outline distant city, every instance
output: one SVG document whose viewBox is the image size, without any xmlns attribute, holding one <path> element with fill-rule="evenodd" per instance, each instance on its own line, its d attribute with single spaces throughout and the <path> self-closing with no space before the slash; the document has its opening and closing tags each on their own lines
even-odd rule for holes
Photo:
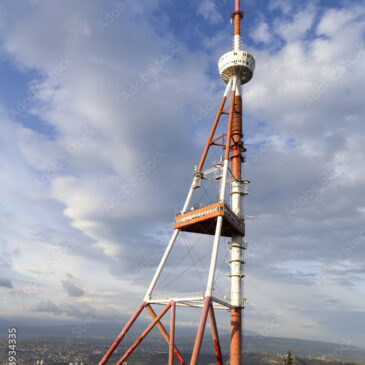
<svg viewBox="0 0 365 365">
<path fill-rule="evenodd" d="M 295 350 L 293 354 L 296 360 L 296 364 L 305 365 L 352 365 L 365 364 L 361 359 L 365 359 L 365 351 L 357 348 L 342 350 L 339 346 L 334 344 L 330 345 L 324 343 L 296 340 L 289 340 L 284 344 L 284 339 L 275 339 L 268 337 L 263 341 L 251 336 L 246 343 L 252 347 L 255 344 L 262 347 L 263 351 L 259 352 L 245 353 L 245 364 L 250 365 L 284 365 L 286 351 L 281 350 L 280 352 L 273 350 L 281 346 L 292 345 L 303 355 L 296 355 Z M 34 341 L 20 341 L 18 345 L 16 365 L 97 365 L 108 347 L 106 343 L 101 344 L 89 343 L 67 343 L 66 338 L 62 343 L 60 338 L 58 342 Z M 159 365 L 167 363 L 168 352 L 151 348 L 148 343 L 145 349 L 142 348 L 135 352 L 126 365 Z M 8 344 L 6 340 L 0 340 L 0 365 L 8 365 Z M 203 352 L 199 364 L 202 365 L 210 365 L 217 364 L 214 355 Z M 110 361 L 110 364 L 115 364 L 122 354 L 125 348 L 121 347 L 113 356 Z M 181 347 L 183 356 L 189 359 L 188 345 L 188 341 L 184 341 Z M 353 353 L 353 361 L 341 362 L 336 356 L 340 355 L 350 359 Z M 304 356 L 303 354 L 309 351 L 306 345 L 310 345 L 312 342 L 313 355 Z M 225 359 L 228 359 L 227 351 L 225 351 Z M 229 361 L 224 364 L 229 365 Z M 271 346 L 273 349 L 268 351 Z"/>
<path fill-rule="evenodd" d="M 65 343 L 52 343 L 32 341 L 19 342 L 17 354 L 17 365 L 80 365 L 95 364 L 100 357 L 102 347 L 99 349 L 95 349 L 95 346 L 86 344 L 81 345 L 73 345 Z M 8 365 L 7 350 L 7 341 L 0 341 L 0 365 Z"/>
</svg>

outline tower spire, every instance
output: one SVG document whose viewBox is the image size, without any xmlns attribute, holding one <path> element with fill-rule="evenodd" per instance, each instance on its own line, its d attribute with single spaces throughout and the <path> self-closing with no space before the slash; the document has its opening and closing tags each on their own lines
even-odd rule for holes
<svg viewBox="0 0 365 365">
<path fill-rule="evenodd" d="M 233 13 L 232 12 L 232 17 L 234 24 L 234 48 L 235 52 L 240 50 L 241 26 L 241 20 L 243 17 L 243 13 L 240 8 L 240 0 L 235 0 L 235 9 Z"/>
</svg>

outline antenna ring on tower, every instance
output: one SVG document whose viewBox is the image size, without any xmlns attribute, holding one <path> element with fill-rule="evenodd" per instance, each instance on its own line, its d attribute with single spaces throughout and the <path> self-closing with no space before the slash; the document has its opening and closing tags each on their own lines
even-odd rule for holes
<svg viewBox="0 0 365 365">
<path fill-rule="evenodd" d="M 233 18 L 237 15 L 239 15 L 241 19 L 242 18 L 244 17 L 244 13 L 246 13 L 240 10 L 238 11 L 236 11 L 232 12 L 231 17 L 232 18 Z"/>
</svg>

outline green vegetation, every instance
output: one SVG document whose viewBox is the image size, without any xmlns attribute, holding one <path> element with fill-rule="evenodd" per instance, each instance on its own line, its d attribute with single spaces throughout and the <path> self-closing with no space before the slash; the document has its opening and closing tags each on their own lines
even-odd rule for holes
<svg viewBox="0 0 365 365">
<path fill-rule="evenodd" d="M 287 357 L 286 357 L 284 365 L 294 365 L 294 360 L 290 349 L 288 352 L 288 353 Z"/>
</svg>

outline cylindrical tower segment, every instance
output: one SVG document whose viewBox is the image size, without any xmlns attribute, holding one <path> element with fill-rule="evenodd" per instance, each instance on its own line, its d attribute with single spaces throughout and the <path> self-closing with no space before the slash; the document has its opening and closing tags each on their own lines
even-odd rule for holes
<svg viewBox="0 0 365 365">
<path fill-rule="evenodd" d="M 241 19 L 243 16 L 243 14 L 240 9 L 240 0 L 235 0 L 235 10 L 232 15 L 234 26 L 234 51 L 236 51 L 240 50 L 241 26 Z"/>
<path fill-rule="evenodd" d="M 231 365 L 241 365 L 242 325 L 242 309 L 243 305 L 242 296 L 242 284 L 243 244 L 243 237 L 238 234 L 233 234 L 230 246 L 231 255 L 230 259 L 231 273 L 230 271 L 231 291 L 231 304 L 236 308 L 231 310 L 231 357 L 230 355 Z M 242 197 L 241 192 L 241 171 L 243 147 L 242 116 L 242 100 L 240 92 L 240 85 L 238 85 L 236 91 L 231 132 L 232 136 L 231 148 L 232 152 L 231 157 L 232 174 L 231 189 L 231 206 L 234 213 L 241 217 L 241 201 Z"/>
</svg>

